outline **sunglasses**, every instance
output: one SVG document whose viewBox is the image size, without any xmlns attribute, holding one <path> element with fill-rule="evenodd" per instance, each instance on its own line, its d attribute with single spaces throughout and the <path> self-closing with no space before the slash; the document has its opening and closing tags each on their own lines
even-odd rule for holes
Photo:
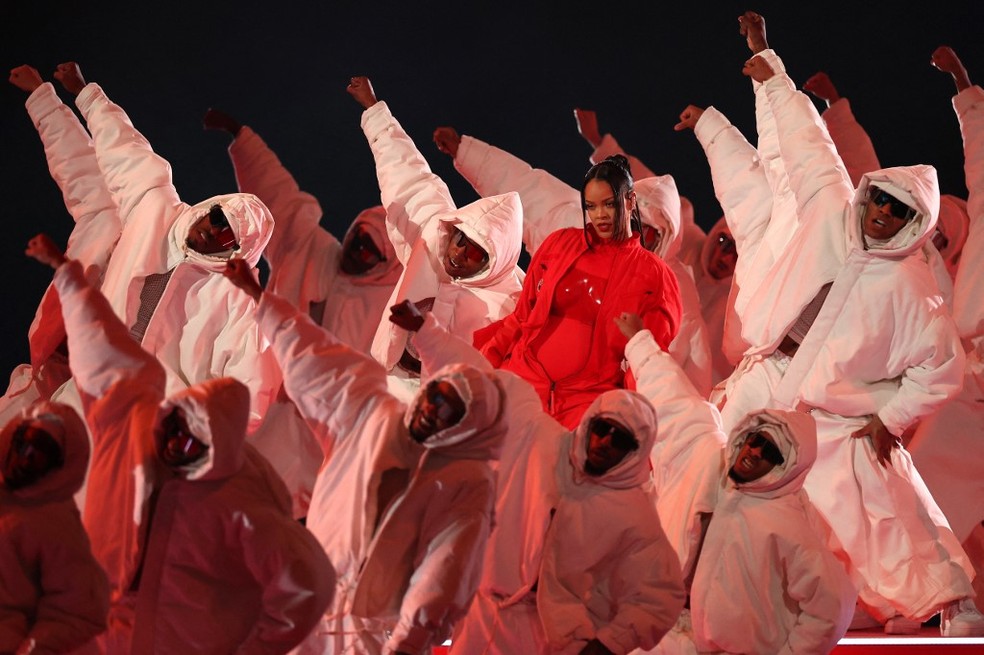
<svg viewBox="0 0 984 655">
<path fill-rule="evenodd" d="M 200 457 L 210 448 L 184 427 L 178 417 L 177 410 L 173 410 L 166 416 L 162 422 L 164 451 L 166 456 L 165 463 L 172 466 L 190 463 Z"/>
<path fill-rule="evenodd" d="M 428 402 L 434 409 L 434 414 L 441 422 L 447 422 L 451 420 L 457 410 L 456 403 L 457 398 L 441 390 L 441 387 L 436 383 L 430 383 L 426 389 L 425 396 Z"/>
<path fill-rule="evenodd" d="M 629 451 L 636 450 L 639 446 L 638 442 L 630 431 L 619 426 L 602 419 L 595 419 L 589 425 L 589 431 L 595 435 L 602 438 L 611 435 L 611 445 L 616 448 L 623 451 Z"/>
<path fill-rule="evenodd" d="M 763 458 L 776 466 L 780 465 L 784 463 L 784 458 L 776 445 L 764 435 L 760 432 L 754 432 L 746 436 L 745 444 L 751 448 L 755 448 L 759 449 Z"/>
<path fill-rule="evenodd" d="M 471 261 L 480 262 L 484 262 L 488 260 L 488 253 L 465 235 L 464 231 L 458 230 L 452 238 L 452 242 L 459 248 L 463 248 L 465 257 Z"/>
<path fill-rule="evenodd" d="M 917 214 L 916 210 L 896 198 L 890 194 L 873 185 L 870 188 L 868 197 L 870 202 L 879 207 L 886 205 L 890 205 L 890 214 L 898 220 L 909 221 Z"/>
<path fill-rule="evenodd" d="M 219 204 L 212 205 L 208 212 L 208 217 L 210 225 L 213 229 L 218 230 L 216 240 L 222 248 L 232 248 L 237 247 L 236 238 L 227 217 Z"/>
<path fill-rule="evenodd" d="M 350 249 L 368 252 L 382 260 L 382 255 L 373 239 L 372 235 L 364 231 L 359 231 L 353 234 L 350 243 Z"/>
</svg>

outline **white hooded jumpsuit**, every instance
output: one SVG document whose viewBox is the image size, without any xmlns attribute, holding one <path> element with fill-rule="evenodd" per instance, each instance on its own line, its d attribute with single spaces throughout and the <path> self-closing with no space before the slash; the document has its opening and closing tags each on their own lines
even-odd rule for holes
<svg viewBox="0 0 984 655">
<path fill-rule="evenodd" d="M 649 330 L 640 330 L 626 345 L 626 358 L 636 380 L 636 390 L 650 401 L 656 412 L 658 423 L 658 430 L 650 455 L 653 478 L 652 488 L 661 524 L 681 564 L 681 572 L 685 580 L 691 580 L 703 535 L 702 516 L 713 513 L 724 473 L 724 450 L 726 439 L 717 409 L 693 386 L 672 356 L 661 350 Z"/>
<path fill-rule="evenodd" d="M 959 122 L 964 144 L 966 182 L 969 193 L 967 206 L 973 218 L 957 272 L 954 290 L 954 318 L 967 354 L 967 365 L 960 393 L 920 423 L 909 447 L 913 461 L 948 520 L 958 540 L 963 544 L 974 531 L 979 545 L 984 517 L 984 481 L 980 445 L 984 440 L 984 90 L 975 84 L 954 96 L 953 105 Z M 984 561 L 979 552 L 974 564 L 979 571 L 984 569 Z"/>
<path fill-rule="evenodd" d="M 249 412 L 249 390 L 231 378 L 220 378 L 197 384 L 165 399 L 166 375 L 162 365 L 132 339 L 103 296 L 85 282 L 80 265 L 70 261 L 58 268 L 53 282 L 60 295 L 72 358 L 71 365 L 86 411 L 86 419 L 94 444 L 84 519 L 94 554 L 109 576 L 112 606 L 106 644 L 108 653 L 285 653 L 302 640 L 317 623 L 333 594 L 334 572 L 315 538 L 291 517 L 288 491 L 267 460 L 245 441 Z M 208 447 L 204 457 L 182 468 L 170 469 L 158 459 L 161 420 L 175 407 L 182 408 L 190 431 Z"/>
<path fill-rule="evenodd" d="M 830 105 L 821 116 L 832 140 L 854 185 L 858 185 L 863 174 L 882 168 L 869 135 L 856 119 L 847 98 L 842 97 Z M 946 236 L 946 243 L 938 250 L 945 268 L 951 278 L 955 278 L 962 251 L 967 238 L 969 223 L 967 201 L 953 194 L 940 194 L 940 211 L 936 229 Z M 941 290 L 947 293 L 947 289 L 941 284 Z"/>
<path fill-rule="evenodd" d="M 141 299 L 155 285 L 165 285 L 142 336 L 141 345 L 161 362 L 167 373 L 167 389 L 169 394 L 203 381 L 225 376 L 234 377 L 250 387 L 250 430 L 256 429 L 280 384 L 279 373 L 255 326 L 252 300 L 221 275 L 229 258 L 242 258 L 255 267 L 273 231 L 273 219 L 268 209 L 251 194 L 220 195 L 193 206 L 183 203 L 172 183 L 170 165 L 153 151 L 146 139 L 135 129 L 123 110 L 109 100 L 98 85 L 90 82 L 75 99 L 92 137 L 98 167 L 118 209 L 122 233 L 108 264 L 101 289 L 128 329 L 136 325 L 142 305 L 152 308 Z M 199 254 L 185 244 L 189 230 L 215 203 L 222 206 L 239 245 L 238 250 L 215 255 Z"/>
<path fill-rule="evenodd" d="M 542 410 L 540 399 L 529 384 L 509 372 L 499 373 L 507 389 L 512 425 L 500 464 L 500 486 L 496 509 L 496 524 L 486 554 L 479 590 L 466 618 L 456 626 L 450 651 L 453 655 L 579 653 L 589 641 L 597 639 L 613 652 L 622 655 L 640 647 L 652 648 L 675 622 L 683 606 L 684 594 L 679 562 L 662 529 L 647 487 L 650 480 L 649 453 L 656 437 L 656 415 L 650 403 L 638 393 L 624 390 L 607 391 L 593 401 L 575 432 L 568 431 Z M 584 473 L 589 422 L 595 417 L 606 417 L 629 427 L 640 446 L 612 468 L 597 478 Z"/>
<path fill-rule="evenodd" d="M 785 461 L 757 480 L 740 484 L 728 478 L 708 527 L 699 558 L 691 592 L 691 615 L 695 642 L 700 653 L 754 653 L 818 655 L 832 651 L 846 631 L 854 610 L 856 592 L 843 567 L 824 542 L 822 521 L 802 486 L 816 455 L 816 428 L 811 416 L 800 412 L 764 410 L 747 415 L 732 431 L 727 455 L 727 467 L 732 467 L 750 431 L 765 431 L 780 451 Z"/>
<path fill-rule="evenodd" d="M 0 457 L 7 457 L 16 428 L 27 419 L 40 422 L 61 448 L 64 463 L 31 484 L 15 490 L 6 489 L 0 471 L 0 653 L 15 653 L 29 639 L 34 640 L 35 653 L 70 653 L 77 655 L 100 653 L 94 637 L 106 629 L 109 604 L 109 587 L 105 573 L 93 556 L 73 495 L 83 483 L 88 464 L 90 448 L 85 425 L 74 410 L 65 405 L 39 401 L 8 422 L 0 433 Z"/>
<path fill-rule="evenodd" d="M 430 379 L 448 380 L 465 403 L 466 413 L 459 423 L 440 431 L 419 444 L 411 438 L 408 427 L 414 403 L 406 404 L 388 391 L 386 371 L 377 361 L 341 342 L 282 299 L 265 292 L 259 305 L 258 320 L 284 372 L 284 386 L 322 444 L 327 459 L 316 480 L 307 523 L 338 571 L 336 595 L 321 624 L 297 653 L 391 654 L 398 651 L 417 655 L 446 640 L 452 624 L 464 614 L 477 586 L 481 558 L 490 532 L 495 493 L 494 467 L 506 429 L 502 389 L 494 377 L 467 366 L 442 367 Z"/>
<path fill-rule="evenodd" d="M 855 191 L 810 99 L 795 90 L 786 76 L 778 73 L 763 85 L 776 124 L 780 154 L 797 206 L 798 227 L 747 303 L 750 310 L 742 316 L 742 335 L 751 346 L 728 386 L 722 417 L 726 429 L 734 427 L 748 412 L 767 407 L 808 409 L 816 419 L 819 447 L 817 460 L 806 482 L 807 491 L 850 557 L 852 569 L 863 582 L 861 598 L 873 615 L 884 620 L 896 614 L 923 621 L 949 602 L 970 595 L 967 561 L 904 449 L 893 448 L 890 468 L 878 464 L 870 439 L 854 439 L 849 436 L 876 415 L 895 436 L 955 394 L 962 378 L 964 358 L 956 332 L 922 248 L 935 225 L 939 197 L 935 170 L 928 166 L 892 168 L 866 174 Z M 870 183 L 889 189 L 919 212 L 887 243 L 865 244 L 861 222 Z M 792 359 L 775 351 L 803 310 L 827 282 L 833 283 L 818 315 Z"/>
<path fill-rule="evenodd" d="M 483 198 L 459 208 L 455 204 L 445 183 L 431 171 L 426 161 L 384 102 L 378 102 L 362 114 L 361 125 L 374 156 L 382 203 L 386 213 L 389 236 L 405 269 L 390 300 L 391 305 L 408 299 L 414 302 L 433 299 L 432 312 L 440 324 L 469 342 L 474 332 L 510 314 L 522 289 L 524 274 L 518 263 L 522 247 L 523 214 L 518 194 L 510 193 Z M 488 266 L 469 278 L 452 278 L 445 269 L 443 262 L 448 243 L 457 228 L 489 254 Z M 403 378 L 408 378 L 397 365 L 407 345 L 408 336 L 405 330 L 385 320 L 380 323 L 373 342 L 372 354 L 389 371 Z M 408 389 L 412 390 L 418 381 L 411 378 Z"/>
<path fill-rule="evenodd" d="M 366 209 L 357 216 L 348 229 L 349 233 L 361 226 L 369 231 L 384 260 L 362 275 L 350 275 L 341 270 L 342 243 L 320 224 L 324 214 L 316 198 L 300 189 L 295 179 L 258 134 L 245 125 L 228 148 L 240 192 L 254 194 L 270 209 L 277 222 L 263 256 L 271 268 L 267 287 L 308 314 L 342 341 L 364 352 L 369 353 L 376 326 L 383 315 L 402 268 L 386 232 L 385 213 L 381 206 Z M 320 445 L 287 395 L 280 392 L 268 408 L 265 420 L 252 437 L 285 480 L 292 495 L 295 517 L 306 516 L 315 479 L 324 458 Z"/>
<path fill-rule="evenodd" d="M 51 83 L 44 83 L 28 96 L 26 108 L 43 144 L 50 174 L 62 192 L 66 207 L 75 223 L 68 240 L 66 255 L 83 263 L 92 281 L 101 281 L 108 260 L 121 230 L 116 207 L 99 171 L 90 137 L 74 112 L 61 101 Z M 57 294 L 49 287 L 42 298 L 29 331 L 30 364 L 22 364 L 13 370 L 7 391 L 0 401 L 0 425 L 4 423 L 38 399 L 47 399 L 70 378 L 67 360 L 61 351 L 65 337 Z"/>
</svg>

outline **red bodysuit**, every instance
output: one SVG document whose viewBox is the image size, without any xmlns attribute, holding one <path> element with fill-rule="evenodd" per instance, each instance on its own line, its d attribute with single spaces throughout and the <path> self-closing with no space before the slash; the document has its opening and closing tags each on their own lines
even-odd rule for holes
<svg viewBox="0 0 984 655">
<path fill-rule="evenodd" d="M 626 340 L 613 321 L 622 311 L 639 314 L 664 351 L 677 333 L 681 310 L 678 286 L 673 272 L 655 255 L 641 247 L 635 238 L 617 242 L 599 240 L 589 228 L 590 249 L 580 228 L 567 228 L 552 233 L 532 257 L 517 308 L 510 316 L 475 334 L 475 343 L 495 366 L 512 371 L 532 384 L 543 400 L 544 408 L 569 429 L 575 429 L 583 413 L 597 395 L 610 389 L 628 387 L 622 365 Z"/>
</svg>

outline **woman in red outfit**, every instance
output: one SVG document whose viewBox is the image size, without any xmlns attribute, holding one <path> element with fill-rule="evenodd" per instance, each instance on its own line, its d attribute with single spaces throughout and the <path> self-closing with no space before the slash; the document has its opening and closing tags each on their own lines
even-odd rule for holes
<svg viewBox="0 0 984 655">
<path fill-rule="evenodd" d="M 576 428 L 582 415 L 596 396 L 610 389 L 634 387 L 623 366 L 625 339 L 613 319 L 624 312 L 638 313 L 664 351 L 677 333 L 682 311 L 676 277 L 660 258 L 642 246 L 637 234 L 641 225 L 626 157 L 617 154 L 590 168 L 580 188 L 585 228 L 564 228 L 551 233 L 532 257 L 518 304 L 511 315 L 475 334 L 475 343 L 494 366 L 513 372 L 530 382 L 541 396 L 545 410 L 570 430 Z"/>
</svg>

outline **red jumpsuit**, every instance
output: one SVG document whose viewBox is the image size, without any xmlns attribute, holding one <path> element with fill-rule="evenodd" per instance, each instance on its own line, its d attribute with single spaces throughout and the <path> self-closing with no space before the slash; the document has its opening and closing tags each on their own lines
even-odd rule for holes
<svg viewBox="0 0 984 655">
<path fill-rule="evenodd" d="M 545 410 L 570 430 L 576 427 L 585 409 L 603 391 L 634 386 L 623 369 L 625 339 L 613 319 L 625 311 L 640 315 L 664 351 L 675 336 L 680 325 L 681 301 L 675 274 L 657 256 L 643 248 L 635 238 L 618 242 L 601 240 L 590 227 L 586 231 L 575 227 L 557 230 L 546 239 L 531 260 L 515 312 L 475 334 L 475 344 L 494 366 L 512 371 L 532 384 L 541 398 Z M 592 242 L 589 249 L 584 235 Z"/>
</svg>

